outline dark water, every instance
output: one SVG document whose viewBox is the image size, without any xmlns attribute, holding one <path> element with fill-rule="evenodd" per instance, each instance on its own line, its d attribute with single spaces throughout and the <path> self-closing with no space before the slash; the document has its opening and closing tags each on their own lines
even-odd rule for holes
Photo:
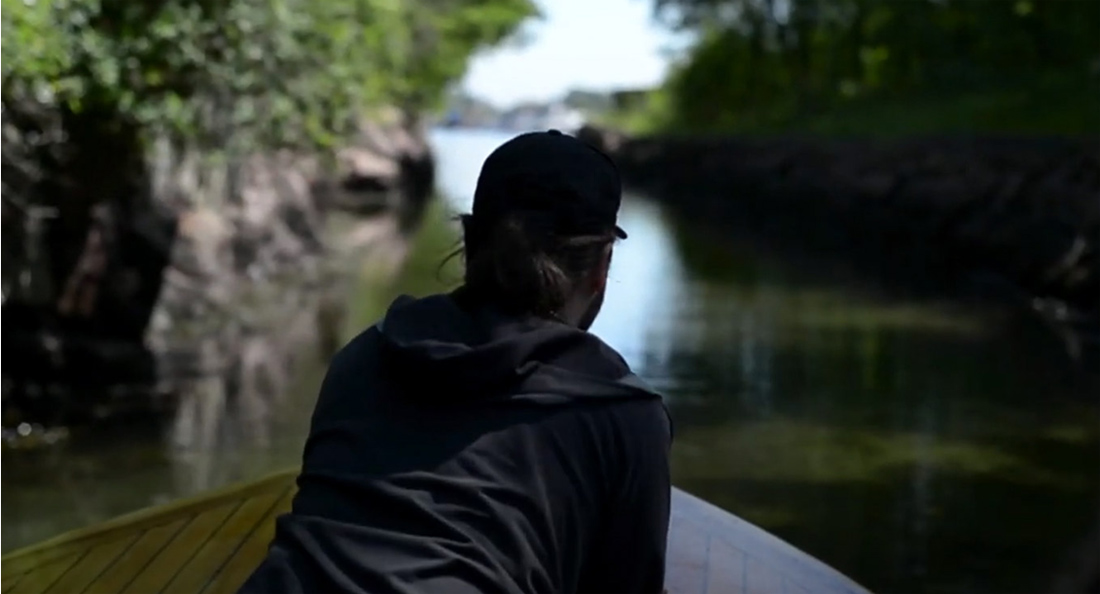
<svg viewBox="0 0 1100 594">
<path fill-rule="evenodd" d="M 853 281 L 841 267 L 790 263 L 750 246 L 684 226 L 650 203 L 635 198 L 625 204 L 621 222 L 631 235 L 616 251 L 608 300 L 593 330 L 619 349 L 641 374 L 666 394 L 677 425 L 673 461 L 676 484 L 767 528 L 879 592 L 1047 592 L 1079 577 L 1100 554 L 1100 413 L 1097 381 L 1070 363 L 1061 340 L 1032 321 L 991 308 L 888 296 Z M 166 421 L 116 425 L 74 434 L 59 446 L 32 452 L 4 452 L 3 542 L 4 550 L 124 512 L 296 464 L 310 408 L 323 368 L 315 311 L 300 307 L 284 323 L 299 335 L 272 354 L 263 334 L 246 344 L 258 365 L 192 382 L 177 413 Z M 438 132 L 440 189 L 454 208 L 466 209 L 481 159 L 503 138 L 485 133 Z M 352 307 L 348 332 L 377 316 L 384 299 L 358 291 L 345 297 Z M 433 267 L 420 264 L 404 274 L 402 287 L 422 292 L 437 286 Z M 414 261 L 434 262 L 447 242 L 422 241 Z M 445 235 L 442 226 L 430 224 L 424 233 Z"/>
</svg>

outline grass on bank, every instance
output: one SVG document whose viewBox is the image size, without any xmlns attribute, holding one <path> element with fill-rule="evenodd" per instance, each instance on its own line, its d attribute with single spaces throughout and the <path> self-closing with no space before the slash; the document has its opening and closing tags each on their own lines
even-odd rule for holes
<svg viewBox="0 0 1100 594">
<path fill-rule="evenodd" d="M 729 109 L 709 122 L 697 122 L 674 111 L 672 99 L 666 90 L 655 90 L 636 108 L 595 115 L 592 123 L 637 135 L 664 133 L 694 134 L 767 135 L 805 134 L 819 136 L 895 138 L 944 134 L 971 134 L 1095 136 L 1100 132 L 1100 78 L 1085 80 L 1062 77 L 1009 88 L 918 94 L 901 97 L 867 97 L 838 102 L 832 107 L 814 111 L 798 110 L 782 103 L 746 109 Z"/>
</svg>

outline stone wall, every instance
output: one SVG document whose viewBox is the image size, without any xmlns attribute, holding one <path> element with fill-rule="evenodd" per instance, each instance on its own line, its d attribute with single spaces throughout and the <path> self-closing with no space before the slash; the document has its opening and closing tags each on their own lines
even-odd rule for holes
<svg viewBox="0 0 1100 594">
<path fill-rule="evenodd" d="M 107 394 L 146 393 L 162 380 L 164 369 L 201 373 L 207 359 L 199 346 L 225 342 L 230 352 L 236 342 L 217 338 L 227 326 L 242 327 L 251 335 L 263 334 L 263 321 L 253 320 L 251 301 L 279 298 L 325 282 L 325 263 L 341 246 L 329 233 L 328 215 L 340 209 L 372 229 L 373 244 L 401 242 L 417 224 L 432 193 L 434 165 L 424 129 L 396 117 L 364 123 L 363 132 L 327 163 L 316 156 L 285 151 L 249 154 L 231 158 L 159 141 L 138 167 L 129 158 L 129 174 L 97 176 L 119 183 L 81 183 L 117 160 L 103 157 L 83 166 L 64 145 L 54 150 L 58 158 L 34 148 L 26 135 L 5 120 L 4 157 L 5 183 L 4 192 L 4 311 L 10 322 L 4 327 L 4 419 L 27 417 L 56 419 L 88 413 Z M 278 294 L 258 294 L 255 287 L 274 287 Z M 221 348 L 215 360 L 234 355 Z M 387 254 L 404 253 L 399 248 L 379 250 Z"/>
<path fill-rule="evenodd" d="M 825 140 L 664 137 L 632 138 L 588 127 L 579 135 L 607 151 L 619 163 L 627 186 L 661 201 L 692 220 L 709 221 L 731 231 L 759 234 L 769 240 L 796 243 L 815 250 L 828 250 L 873 266 L 891 275 L 925 280 L 991 283 L 1034 300 L 1066 305 L 1094 323 L 1100 304 L 1100 141 L 1029 138 L 935 138 L 888 142 Z"/>
<path fill-rule="evenodd" d="M 423 130 L 394 121 L 365 123 L 361 134 L 338 152 L 335 167 L 325 168 L 316 156 L 284 152 L 250 155 L 235 162 L 207 164 L 201 155 L 174 155 L 166 148 L 156 168 L 157 192 L 178 213 L 179 231 L 165 276 L 166 284 L 158 304 L 161 320 L 199 316 L 230 303 L 242 286 L 291 274 L 305 284 L 317 278 L 319 261 L 330 252 L 330 238 L 326 236 L 327 216 L 334 211 L 345 211 L 364 219 L 391 215 L 407 223 L 402 230 L 407 232 L 415 226 L 431 193 L 434 181 L 433 159 Z"/>
</svg>

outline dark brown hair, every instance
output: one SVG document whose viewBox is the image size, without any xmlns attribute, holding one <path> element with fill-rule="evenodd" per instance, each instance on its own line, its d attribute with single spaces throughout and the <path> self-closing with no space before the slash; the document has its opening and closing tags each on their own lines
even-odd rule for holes
<svg viewBox="0 0 1100 594">
<path fill-rule="evenodd" d="M 493 303 L 508 312 L 549 317 L 559 313 L 569 297 L 573 284 L 599 266 L 605 247 L 614 242 L 615 236 L 611 231 L 594 235 L 565 235 L 554 231 L 552 215 L 535 211 L 517 211 L 487 225 L 468 214 L 459 216 L 463 231 L 463 244 L 449 258 L 462 255 L 465 261 L 464 287 L 472 297 Z"/>
</svg>

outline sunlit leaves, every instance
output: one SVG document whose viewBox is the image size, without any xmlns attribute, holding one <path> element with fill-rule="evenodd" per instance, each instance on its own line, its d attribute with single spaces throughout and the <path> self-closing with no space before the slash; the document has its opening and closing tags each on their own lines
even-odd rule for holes
<svg viewBox="0 0 1100 594">
<path fill-rule="evenodd" d="M 670 26 L 696 33 L 696 43 L 685 60 L 674 69 L 666 90 L 679 125 L 702 129 L 826 112 L 871 97 L 894 100 L 914 96 L 937 97 L 954 93 L 995 91 L 1014 92 L 1028 85 L 1044 93 L 1050 80 L 1074 80 L 1080 90 L 1088 87 L 1089 65 L 1100 61 L 1100 3 L 1093 0 L 1016 0 L 996 1 L 956 0 L 653 0 L 656 14 Z"/>
<path fill-rule="evenodd" d="M 534 10 L 530 0 L 452 0 L 444 2 L 381 0 L 166 0 L 151 2 L 126 0 L 3 0 L 3 85 L 5 102 L 38 102 L 79 111 L 92 103 L 142 123 L 147 130 L 182 134 L 210 144 L 329 145 L 352 130 L 363 110 L 388 103 L 413 112 L 431 104 L 463 71 L 471 52 L 509 36 Z"/>
</svg>

